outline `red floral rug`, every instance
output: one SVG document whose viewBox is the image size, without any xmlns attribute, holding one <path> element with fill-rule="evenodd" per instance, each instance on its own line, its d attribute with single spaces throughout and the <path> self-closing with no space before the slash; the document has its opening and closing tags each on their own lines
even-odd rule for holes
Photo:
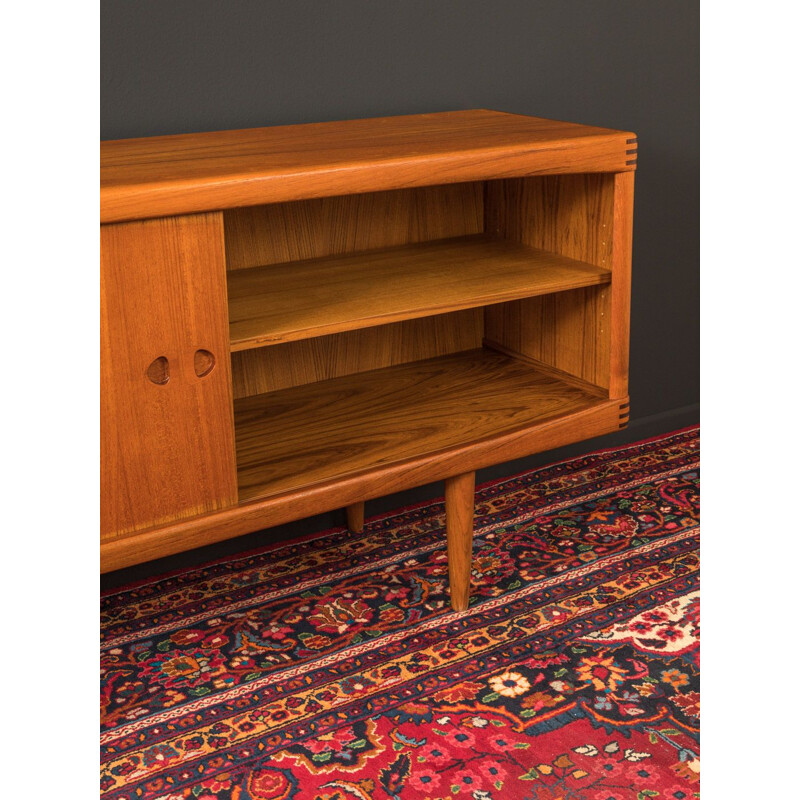
<svg viewBox="0 0 800 800">
<path fill-rule="evenodd" d="M 698 428 L 693 428 L 624 448 L 599 452 L 481 487 L 477 493 L 472 603 L 466 612 L 449 611 L 443 503 L 426 504 L 370 520 L 360 536 L 338 529 L 109 593 L 102 600 L 102 794 L 107 799 L 204 798 L 222 800 L 416 800 L 420 798 L 564 800 L 683 800 L 699 796 L 699 691 Z"/>
</svg>

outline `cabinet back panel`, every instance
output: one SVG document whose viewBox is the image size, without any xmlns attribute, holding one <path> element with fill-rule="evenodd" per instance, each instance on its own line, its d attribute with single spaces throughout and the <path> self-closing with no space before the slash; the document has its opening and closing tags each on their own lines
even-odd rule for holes
<svg viewBox="0 0 800 800">
<path fill-rule="evenodd" d="M 352 195 L 228 210 L 224 212 L 227 269 L 233 270 L 481 233 L 484 225 L 483 182 L 468 183 Z M 238 398 L 335 377 L 479 347 L 483 333 L 482 311 L 472 310 L 338 334 L 232 354 L 234 398 Z"/>
<path fill-rule="evenodd" d="M 232 354 L 233 390 L 236 399 L 290 387 L 480 347 L 483 335 L 483 308 L 476 308 L 456 312 L 270 346 Z"/>
<path fill-rule="evenodd" d="M 231 270 L 361 251 L 483 232 L 483 182 L 457 184 L 325 198 L 228 210 L 224 212 L 227 266 Z"/>
</svg>

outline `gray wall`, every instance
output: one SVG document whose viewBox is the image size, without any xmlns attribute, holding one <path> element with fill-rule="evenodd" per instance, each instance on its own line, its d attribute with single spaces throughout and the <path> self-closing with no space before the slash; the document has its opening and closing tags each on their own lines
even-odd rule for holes
<svg viewBox="0 0 800 800">
<path fill-rule="evenodd" d="M 101 137 L 107 139 L 482 107 L 635 131 L 639 139 L 635 210 L 631 353 L 631 425 L 627 431 L 555 452 L 484 471 L 477 478 L 483 481 L 575 453 L 669 431 L 699 420 L 699 3 L 685 0 L 660 3 L 635 0 L 177 0 L 103 0 L 101 7 Z M 342 523 L 336 512 L 138 569 L 152 571 L 258 544 L 265 539 Z M 367 513 L 441 494 L 440 484 L 369 503 Z"/>
</svg>

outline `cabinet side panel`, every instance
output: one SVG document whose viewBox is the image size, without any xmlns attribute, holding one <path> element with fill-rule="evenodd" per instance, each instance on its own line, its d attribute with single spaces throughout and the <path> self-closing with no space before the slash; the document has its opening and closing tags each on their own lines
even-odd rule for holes
<svg viewBox="0 0 800 800">
<path fill-rule="evenodd" d="M 622 398 L 628 395 L 629 350 L 631 283 L 632 230 L 633 224 L 634 172 L 627 172 L 614 175 L 614 213 L 611 300 L 611 333 L 610 398 Z"/>
<path fill-rule="evenodd" d="M 101 537 L 106 538 L 227 507 L 237 500 L 222 214 L 214 213 L 101 226 Z"/>
<path fill-rule="evenodd" d="M 608 305 L 610 290 L 608 286 L 598 286 L 524 299 L 486 308 L 485 314 L 486 330 L 485 337 L 487 345 L 498 344 L 506 351 L 515 352 L 556 368 L 606 390 L 608 386 L 608 374 L 609 354 L 607 346 L 597 346 L 595 337 L 608 341 Z"/>
<path fill-rule="evenodd" d="M 231 270 L 360 251 L 479 233 L 483 231 L 483 183 L 469 183 L 353 195 L 225 210 L 227 265 Z"/>
<path fill-rule="evenodd" d="M 578 174 L 493 181 L 486 183 L 485 208 L 486 232 L 613 270 L 614 175 L 608 174 Z M 611 330 L 611 290 L 606 285 L 534 298 L 486 308 L 486 341 L 497 343 L 606 389 L 610 386 Z"/>
</svg>

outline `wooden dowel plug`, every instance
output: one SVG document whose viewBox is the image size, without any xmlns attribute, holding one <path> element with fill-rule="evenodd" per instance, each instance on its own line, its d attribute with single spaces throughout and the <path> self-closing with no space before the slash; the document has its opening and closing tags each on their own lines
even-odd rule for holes
<svg viewBox="0 0 800 800">
<path fill-rule="evenodd" d="M 446 524 L 451 603 L 453 610 L 465 610 L 469 605 L 471 569 L 474 507 L 475 473 L 471 472 L 446 479 L 445 490 Z"/>
</svg>

